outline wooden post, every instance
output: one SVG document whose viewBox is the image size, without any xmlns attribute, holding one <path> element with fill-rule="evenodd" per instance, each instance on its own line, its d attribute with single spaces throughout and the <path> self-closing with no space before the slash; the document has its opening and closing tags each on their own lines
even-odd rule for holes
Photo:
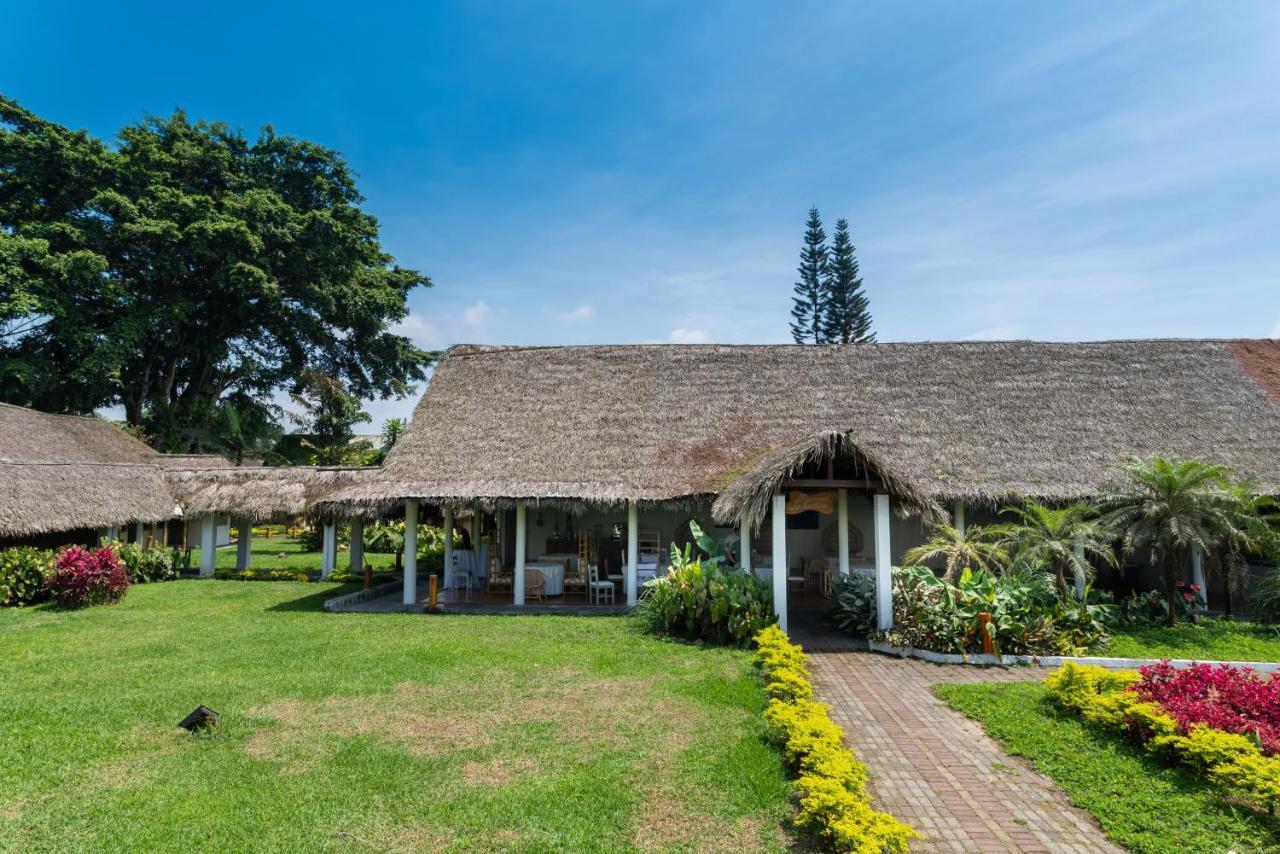
<svg viewBox="0 0 1280 854">
<path fill-rule="evenodd" d="M 429 577 L 429 608 L 435 610 L 438 606 L 438 586 L 439 576 L 433 573 Z"/>
<path fill-rule="evenodd" d="M 983 612 L 978 614 L 978 625 L 983 654 L 995 654 L 994 644 L 989 629 L 991 622 L 991 614 Z"/>
</svg>

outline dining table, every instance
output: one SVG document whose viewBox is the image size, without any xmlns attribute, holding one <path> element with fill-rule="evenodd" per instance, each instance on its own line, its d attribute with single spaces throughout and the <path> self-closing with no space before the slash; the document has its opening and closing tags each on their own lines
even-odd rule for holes
<svg viewBox="0 0 1280 854">
<path fill-rule="evenodd" d="M 529 569 L 538 569 L 543 577 L 543 594 L 547 596 L 556 596 L 563 595 L 564 589 L 564 577 L 565 567 L 562 561 L 554 561 L 541 560 L 534 562 L 529 562 L 525 564 L 526 574 Z"/>
</svg>

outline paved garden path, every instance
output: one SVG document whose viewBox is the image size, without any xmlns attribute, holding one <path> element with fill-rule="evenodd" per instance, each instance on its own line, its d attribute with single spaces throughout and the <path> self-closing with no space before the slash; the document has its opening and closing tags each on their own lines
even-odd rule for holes
<svg viewBox="0 0 1280 854">
<path fill-rule="evenodd" d="M 869 768 L 874 805 L 908 822 L 927 837 L 912 844 L 912 851 L 963 852 L 1118 852 L 1124 850 L 1107 841 L 1091 816 L 1071 806 L 1063 791 L 1023 760 L 1009 756 L 972 721 L 944 706 L 931 692 L 937 682 L 1013 681 L 1044 677 L 1045 670 L 949 667 L 858 651 L 851 641 L 810 626 L 799 626 L 792 634 L 807 650 L 819 698 L 833 706 L 832 717 L 844 728 L 851 746 Z"/>
</svg>

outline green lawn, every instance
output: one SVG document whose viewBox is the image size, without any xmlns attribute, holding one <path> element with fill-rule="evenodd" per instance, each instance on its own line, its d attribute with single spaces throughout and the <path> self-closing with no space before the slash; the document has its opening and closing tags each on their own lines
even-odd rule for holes
<svg viewBox="0 0 1280 854">
<path fill-rule="evenodd" d="M 1280 820 L 1227 802 L 1219 789 L 1188 770 L 1166 766 L 1120 736 L 1094 729 L 1077 717 L 1058 712 L 1048 701 L 1046 690 L 1039 682 L 965 685 L 939 685 L 935 690 L 945 702 L 978 722 L 1012 754 L 1026 757 L 1042 772 L 1056 781 L 1076 805 L 1095 815 L 1109 837 L 1135 852 L 1280 852 Z"/>
<path fill-rule="evenodd" d="M 305 551 L 296 539 L 283 536 L 277 531 L 270 540 L 256 535 L 251 542 L 251 566 L 256 569 L 304 569 L 318 572 L 321 568 L 322 554 L 318 551 Z M 236 564 L 236 545 L 217 548 L 216 566 L 220 568 L 234 568 Z M 375 570 L 391 568 L 394 564 L 394 554 L 378 554 L 366 552 L 365 559 Z M 338 553 L 337 567 L 344 569 L 349 566 L 349 552 L 344 546 Z M 200 548 L 194 548 L 191 557 L 191 567 L 200 566 Z"/>
<path fill-rule="evenodd" d="M 66 613 L 41 607 L 0 611 L 0 850 L 354 850 L 778 850 L 790 845 L 781 828 L 789 812 L 789 780 L 762 727 L 763 691 L 745 653 L 669 642 L 646 636 L 631 618 L 432 616 L 401 614 L 327 614 L 317 608 L 344 587 L 329 584 L 187 580 L 132 587 L 122 604 Z M 216 734 L 189 737 L 173 725 L 201 701 L 223 714 Z"/>
<path fill-rule="evenodd" d="M 1095 653 L 1099 655 L 1138 658 L 1175 658 L 1234 661 L 1280 662 L 1280 627 L 1218 619 L 1202 619 L 1199 624 L 1181 623 L 1173 628 L 1161 626 L 1121 626 L 1111 633 L 1109 646 Z"/>
</svg>

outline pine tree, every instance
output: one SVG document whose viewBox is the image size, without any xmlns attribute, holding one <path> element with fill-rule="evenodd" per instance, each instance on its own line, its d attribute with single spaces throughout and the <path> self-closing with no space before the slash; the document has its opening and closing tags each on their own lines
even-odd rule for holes
<svg viewBox="0 0 1280 854">
<path fill-rule="evenodd" d="M 794 291 L 791 330 L 795 343 L 825 343 L 824 322 L 826 300 L 824 290 L 824 278 L 828 275 L 829 253 L 819 213 L 815 206 L 809 212 L 799 268 L 800 280 L 794 284 Z"/>
<path fill-rule="evenodd" d="M 868 299 L 863 291 L 855 249 L 850 238 L 847 221 L 841 218 L 836 224 L 827 272 L 823 282 L 824 299 L 822 336 L 825 341 L 831 343 L 875 343 L 875 335 L 871 330 L 871 318 Z"/>
</svg>

